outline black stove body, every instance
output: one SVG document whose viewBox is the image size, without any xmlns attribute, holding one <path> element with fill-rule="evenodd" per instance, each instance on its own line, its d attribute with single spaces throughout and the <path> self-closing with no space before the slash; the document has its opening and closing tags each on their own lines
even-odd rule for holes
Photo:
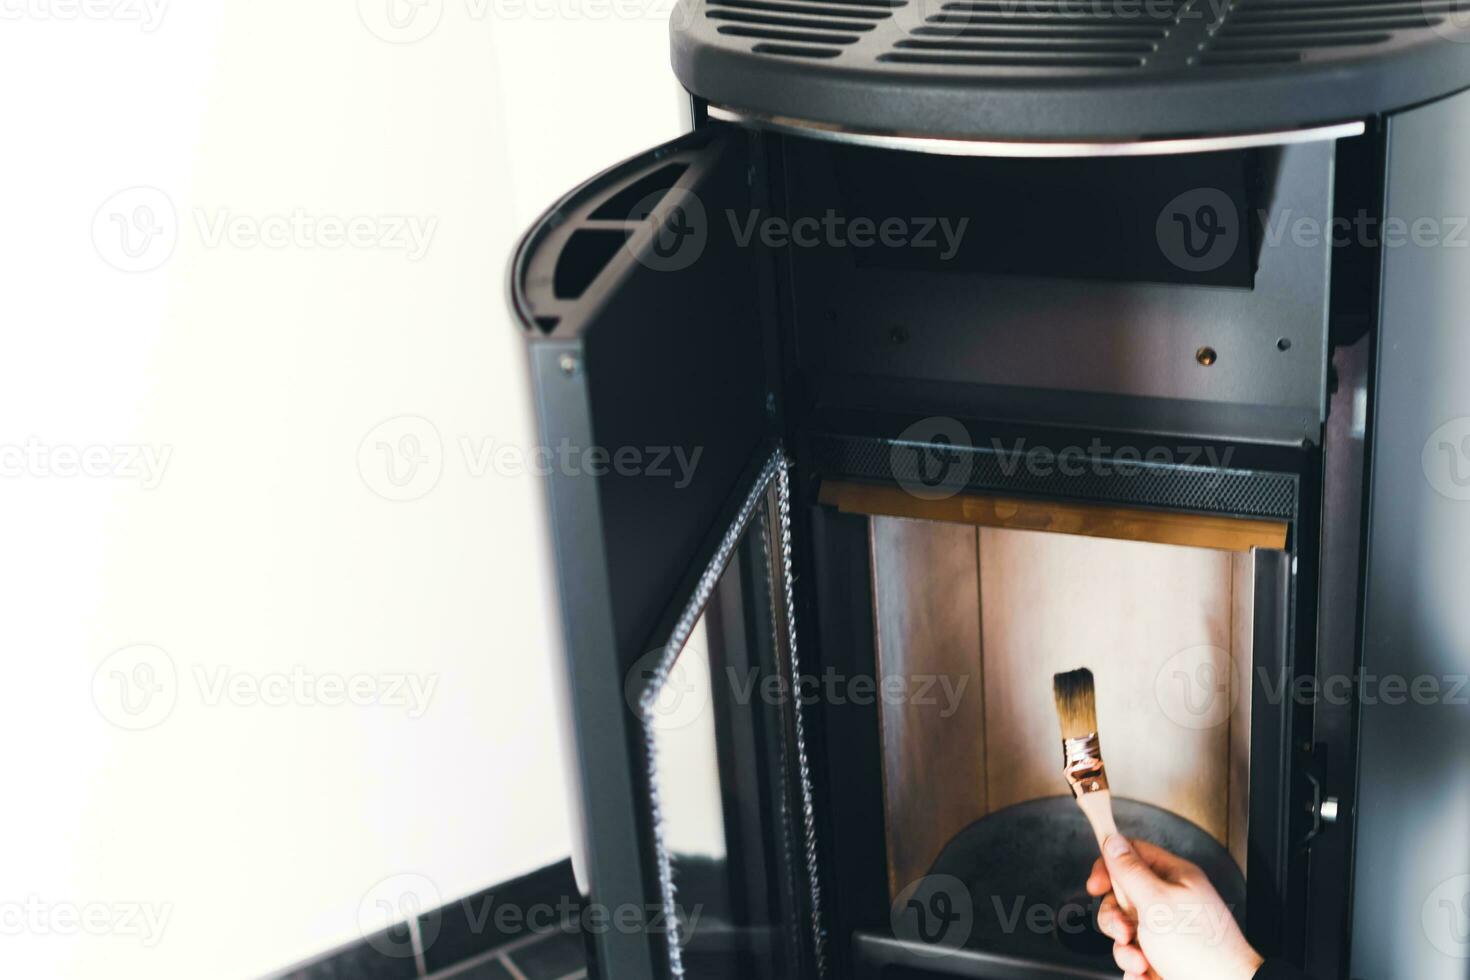
<svg viewBox="0 0 1470 980">
<path fill-rule="evenodd" d="M 1470 33 L 1454 0 L 1103 0 L 684 0 L 674 15 L 674 69 L 693 96 L 695 132 L 599 175 L 558 204 L 527 234 L 511 270 L 543 442 L 582 830 L 578 860 L 592 978 L 694 977 L 1037 978 L 1117 976 L 1086 923 L 1087 840 L 1062 783 L 1054 733 L 1037 722 L 1055 667 L 1087 664 L 1132 706 L 1103 713 L 1125 829 L 1169 843 L 1208 868 L 1256 946 L 1328 978 L 1448 980 L 1470 974 L 1470 575 L 1470 92 Z M 1221 701 L 1213 721 L 1198 721 L 1191 682 Z M 1040 775 L 1037 742 L 1057 771 Z"/>
</svg>

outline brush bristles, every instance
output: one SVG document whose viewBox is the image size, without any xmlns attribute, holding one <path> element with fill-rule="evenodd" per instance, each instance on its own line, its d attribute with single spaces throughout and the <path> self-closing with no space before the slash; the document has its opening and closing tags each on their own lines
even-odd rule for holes
<svg viewBox="0 0 1470 980">
<path fill-rule="evenodd" d="M 1084 668 L 1054 676 L 1054 695 L 1063 740 L 1082 738 L 1098 732 L 1094 680 L 1090 670 Z"/>
</svg>

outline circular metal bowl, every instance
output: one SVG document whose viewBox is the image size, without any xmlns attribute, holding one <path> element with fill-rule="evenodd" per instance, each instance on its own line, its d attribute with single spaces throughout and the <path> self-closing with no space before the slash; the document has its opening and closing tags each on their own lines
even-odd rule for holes
<svg viewBox="0 0 1470 980">
<path fill-rule="evenodd" d="M 1076 966 L 1111 966 L 1111 941 L 1094 929 L 1098 901 L 1086 895 L 1084 884 L 1099 853 L 1093 832 L 1074 800 L 1069 796 L 1033 800 L 990 814 L 961 831 L 942 851 L 929 875 L 951 877 L 965 883 L 971 894 L 974 922 L 965 947 L 992 953 Z M 1120 831 L 1130 838 L 1152 842 L 1200 866 L 1240 922 L 1244 916 L 1245 880 L 1227 850 L 1206 832 L 1180 816 L 1149 804 L 1114 798 L 1114 812 Z"/>
</svg>

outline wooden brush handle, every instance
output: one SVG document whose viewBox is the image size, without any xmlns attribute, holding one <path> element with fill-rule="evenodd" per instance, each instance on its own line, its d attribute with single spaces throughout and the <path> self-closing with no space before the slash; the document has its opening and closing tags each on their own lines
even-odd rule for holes
<svg viewBox="0 0 1470 980">
<path fill-rule="evenodd" d="M 1079 805 L 1094 831 L 1100 850 L 1104 842 L 1108 837 L 1119 833 L 1114 818 L 1110 791 L 1103 790 L 1078 796 Z M 1115 879 L 1112 883 L 1114 895 L 1122 909 L 1129 915 L 1134 915 L 1134 908 Z"/>
</svg>

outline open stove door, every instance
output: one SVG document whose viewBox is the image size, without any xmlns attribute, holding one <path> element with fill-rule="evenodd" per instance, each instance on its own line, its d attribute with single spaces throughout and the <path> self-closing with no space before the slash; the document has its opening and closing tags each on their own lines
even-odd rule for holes
<svg viewBox="0 0 1470 980">
<path fill-rule="evenodd" d="M 770 685 L 791 676 L 792 644 L 784 557 L 784 475 L 774 335 L 772 257 L 746 232 L 762 206 L 760 136 L 713 125 L 622 164 L 589 181 L 549 211 L 526 236 L 512 266 L 511 298 L 526 334 L 558 589 L 581 828 L 579 864 L 592 978 L 810 976 L 820 943 L 809 863 L 810 792 L 802 777 L 798 708 Z"/>
</svg>

